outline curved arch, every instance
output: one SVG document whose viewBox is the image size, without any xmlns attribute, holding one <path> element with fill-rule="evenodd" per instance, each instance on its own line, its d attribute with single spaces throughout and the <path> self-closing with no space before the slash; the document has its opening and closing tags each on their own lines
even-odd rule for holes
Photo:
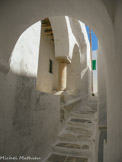
<svg viewBox="0 0 122 162">
<path fill-rule="evenodd" d="M 71 59 L 69 55 L 69 42 L 68 33 L 68 29 L 66 19 L 64 16 L 56 16 L 54 17 L 50 17 L 49 20 L 50 20 L 54 35 L 55 45 L 55 57 L 63 57 L 67 59 L 67 58 Z"/>
<path fill-rule="evenodd" d="M 8 61 L 13 48 L 20 34 L 26 29 L 33 24 L 39 20 L 44 18 L 45 17 L 55 16 L 66 15 L 73 17 L 82 21 L 91 27 L 96 33 L 102 45 L 102 40 L 103 36 L 109 35 L 109 33 L 112 33 L 111 26 L 111 21 L 104 6 L 100 1 L 94 0 L 91 5 L 90 8 L 91 14 L 88 15 L 87 13 L 89 10 L 89 0 L 77 2 L 77 6 L 73 1 L 70 2 L 70 6 L 73 6 L 69 8 L 69 4 L 68 4 L 64 1 L 60 3 L 60 2 L 55 3 L 55 5 L 51 5 L 50 3 L 46 4 L 45 1 L 41 1 L 39 0 L 35 2 L 31 1 L 28 7 L 28 1 L 24 2 L 19 2 L 18 4 L 15 0 L 13 5 L 10 4 L 8 12 L 6 14 L 6 20 L 2 19 L 2 23 L 1 28 L 3 32 L 1 34 L 1 38 L 4 34 L 4 38 L 9 41 L 7 42 L 3 42 L 3 40 L 0 40 L 0 44 L 3 45 L 4 54 L 1 50 L 1 55 L 2 55 L 6 63 L 6 61 Z M 9 21 L 9 25 L 7 19 L 8 18 L 13 17 L 12 13 L 15 11 L 14 6 L 15 4 L 17 9 L 18 7 L 18 11 L 14 21 Z M 7 6 L 6 6 L 3 1 L 3 5 L 1 7 L 1 12 L 3 11 L 5 12 Z M 11 26 L 11 32 L 7 33 L 7 29 Z M 48 9 L 49 10 L 45 10 L 45 5 Z M 104 17 L 103 18 L 101 22 L 100 17 Z M 57 10 L 55 12 L 55 8 L 56 6 Z M 6 48 L 5 46 L 3 43 L 6 43 Z M 31 12 L 31 9 L 33 9 L 33 12 Z M 100 22 L 96 24 L 95 22 Z M 70 9 L 73 8 L 74 10 Z M 13 12 L 10 11 L 14 10 L 13 11 Z M 23 11 L 23 12 L 20 11 L 24 10 Z M 19 21 L 16 20 L 20 19 L 19 20 Z M 40 7 L 43 6 L 42 8 Z M 3 15 L 5 14 L 0 14 Z"/>
<path fill-rule="evenodd" d="M 40 21 L 31 26 L 22 33 L 17 42 L 14 48 L 9 62 L 10 62 L 10 70 L 14 73 L 20 75 L 26 75 L 32 77 L 37 77 L 38 61 L 39 55 L 40 37 L 41 25 Z"/>
</svg>

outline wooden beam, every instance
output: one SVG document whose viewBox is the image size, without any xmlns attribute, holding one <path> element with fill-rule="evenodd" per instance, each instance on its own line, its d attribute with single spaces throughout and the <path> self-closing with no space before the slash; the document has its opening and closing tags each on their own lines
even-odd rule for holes
<svg viewBox="0 0 122 162">
<path fill-rule="evenodd" d="M 54 36 L 52 35 L 47 35 L 50 39 L 54 39 Z"/>
<path fill-rule="evenodd" d="M 48 35 L 53 34 L 52 30 L 50 31 L 46 31 L 44 32 Z"/>
<path fill-rule="evenodd" d="M 51 29 L 51 25 L 48 26 L 44 25 L 46 26 L 42 25 L 43 28 L 46 29 Z"/>
</svg>

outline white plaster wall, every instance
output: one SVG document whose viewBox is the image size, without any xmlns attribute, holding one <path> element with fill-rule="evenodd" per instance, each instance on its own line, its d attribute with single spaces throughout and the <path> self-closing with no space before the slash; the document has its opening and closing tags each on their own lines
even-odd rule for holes
<svg viewBox="0 0 122 162">
<path fill-rule="evenodd" d="M 70 37 L 69 43 L 71 48 L 70 49 L 70 53 L 72 50 L 72 56 L 71 65 L 68 66 L 68 86 L 67 88 L 71 90 L 75 90 L 79 91 L 80 96 L 83 97 L 90 95 L 91 90 L 90 81 L 90 68 L 91 70 L 90 64 L 91 66 L 90 57 L 90 49 L 89 42 L 85 27 L 85 24 L 75 19 L 71 18 L 69 18 L 70 33 L 68 34 L 70 35 L 71 31 L 73 36 Z"/>
<path fill-rule="evenodd" d="M 73 33 L 72 30 L 72 24 L 70 22 L 70 17 L 66 16 L 65 17 L 68 31 L 68 35 L 69 47 L 69 57 L 71 60 L 73 56 L 73 52 L 75 44 L 77 44 L 79 47 L 77 40 L 77 39 Z M 77 20 L 76 19 L 76 21 L 77 21 Z M 74 22 L 73 21 L 73 23 L 74 23 Z M 82 43 L 83 43 L 83 42 L 82 41 Z"/>
<path fill-rule="evenodd" d="M 95 51 L 93 51 L 92 54 L 92 60 L 96 60 L 96 70 L 93 70 L 93 93 L 96 94 L 98 93 L 98 83 L 97 76 L 98 78 L 97 73 L 98 73 L 97 66 L 97 54 L 98 56 L 97 52 L 98 54 L 97 50 Z"/>
<path fill-rule="evenodd" d="M 20 37 L 17 42 L 12 53 L 12 55 L 10 61 L 10 70 L 14 73 L 20 75 L 25 75 L 29 77 L 37 77 L 38 62 L 39 54 L 40 36 L 41 26 L 41 22 L 37 22 L 37 23 L 28 28 Z"/>
<path fill-rule="evenodd" d="M 37 85 L 37 89 L 42 92 L 53 93 L 51 92 L 55 89 L 56 91 L 58 84 L 57 86 L 58 82 L 58 62 L 56 61 L 55 54 L 55 48 L 54 50 L 55 46 L 54 43 L 49 36 L 48 37 L 42 28 L 42 31 L 40 44 L 40 48 L 39 65 L 38 70 Z M 53 74 L 51 73 L 49 73 L 49 62 L 50 58 L 53 62 Z"/>
<path fill-rule="evenodd" d="M 114 93 L 114 97 L 117 98 L 116 104 L 117 102 L 116 109 L 117 109 L 115 113 L 115 109 L 111 109 L 113 110 L 111 114 L 112 115 L 108 114 L 109 121 L 108 119 L 110 130 L 110 131 L 108 135 L 110 136 L 110 135 L 113 131 L 117 132 L 113 135 L 113 139 L 110 140 L 112 140 L 117 139 L 117 145 L 119 150 L 118 157 L 118 161 L 121 161 L 122 159 L 122 126 L 121 127 L 122 119 L 122 98 L 121 100 L 122 92 L 122 77 L 121 73 L 122 65 L 122 32 L 122 21 L 121 23 L 122 15 L 122 1 L 119 0 L 116 6 L 117 6 L 116 9 L 114 29 L 115 31 L 115 38 L 117 53 L 116 61 L 114 61 L 113 62 L 113 69 L 116 66 L 117 69 L 113 70 L 113 73 L 117 73 L 117 76 L 113 76 L 116 78 L 116 85 L 115 87 L 116 91 Z M 117 130 L 114 130 L 114 127 L 116 127 Z M 111 141 L 111 145 L 114 145 Z M 116 142 L 115 140 L 114 143 Z M 115 119 L 115 123 L 114 121 Z M 116 62 L 116 65 L 115 63 Z M 114 149 L 113 150 L 114 152 Z"/>
<path fill-rule="evenodd" d="M 97 52 L 97 69 L 98 75 L 97 73 L 98 79 L 98 126 L 100 137 L 99 135 L 98 152 L 98 161 L 101 161 L 102 162 L 102 156 L 104 160 L 108 158 L 106 157 L 107 153 L 107 144 L 104 142 L 107 141 L 106 137 L 108 132 L 107 119 L 107 98 L 106 91 L 107 93 L 106 87 L 107 89 L 106 84 L 106 78 L 105 71 L 106 73 L 105 64 L 103 58 L 104 55 L 103 54 L 101 48 L 100 44 Z"/>
<path fill-rule="evenodd" d="M 106 90 L 107 92 L 106 87 L 106 81 L 105 70 L 106 70 L 105 68 L 105 64 L 103 58 L 103 54 L 101 51 L 99 46 L 98 55 L 97 53 L 98 61 L 97 67 L 98 69 L 98 99 L 99 97 L 98 106 L 99 120 L 98 125 L 99 123 L 99 127 L 107 127 L 107 105 Z"/>
<path fill-rule="evenodd" d="M 71 59 L 71 57 L 69 53 L 69 44 L 68 29 L 67 24 L 65 16 L 53 16 L 55 17 L 50 17 L 49 20 L 50 20 L 54 35 L 55 45 L 55 57 L 62 57 Z"/>
<path fill-rule="evenodd" d="M 110 71 L 108 75 L 109 81 L 107 79 L 107 92 L 108 90 L 107 99 L 107 122 L 108 130 L 107 135 L 108 139 L 107 144 L 107 161 L 109 161 L 111 160 L 112 162 L 117 161 L 122 161 L 122 125 L 121 127 L 122 119 L 122 108 L 121 110 L 122 104 L 122 98 L 121 100 L 122 92 L 122 78 L 121 74 L 122 64 L 122 54 L 121 56 L 122 50 L 122 25 L 121 21 L 122 15 L 122 1 L 117 1 L 116 4 L 115 12 L 114 17 L 114 29 L 115 37 L 116 51 L 114 51 L 114 55 L 108 54 L 109 58 L 109 62 L 107 67 L 109 70 Z M 111 89 L 109 89 L 109 86 L 111 86 Z"/>
<path fill-rule="evenodd" d="M 55 55 L 56 57 L 60 57 L 64 58 L 69 59 L 70 62 L 72 58 L 73 49 L 75 44 L 77 44 L 77 41 L 73 33 L 72 32 L 71 25 L 69 19 L 69 17 L 67 16 L 53 16 L 55 17 L 50 17 L 51 26 L 52 26 L 54 32 L 55 46 Z"/>
<path fill-rule="evenodd" d="M 60 101 L 58 96 L 50 95 L 51 94 L 42 93 L 36 90 L 36 84 L 38 65 L 38 60 L 40 37 L 40 31 L 41 29 L 40 22 L 38 22 L 25 31 L 21 36 L 15 46 L 11 58 L 10 67 L 10 71 L 5 75 L 2 73 L 0 73 L 0 155 L 13 156 L 21 155 L 26 156 L 37 156 L 41 158 L 45 157 L 49 153 L 51 149 L 51 145 L 53 144 L 56 139 L 59 132 L 60 107 Z"/>
<path fill-rule="evenodd" d="M 87 65 L 90 71 L 91 71 L 91 62 L 90 49 L 90 45 L 87 33 L 85 26 L 85 24 L 83 22 L 79 21 L 79 23 L 80 25 L 83 38 L 82 38 L 84 49 L 85 47 L 85 52 L 87 53 L 85 53 L 87 57 L 86 62 L 87 60 Z"/>
<path fill-rule="evenodd" d="M 77 45 L 75 45 L 72 56 L 71 64 L 68 65 L 67 74 L 67 89 L 71 90 L 75 90 L 80 91 L 82 82 L 81 81 L 81 73 L 82 69 L 81 58 L 81 54 Z"/>
<path fill-rule="evenodd" d="M 83 69 L 82 73 L 82 77 L 86 76 L 87 80 L 86 85 L 87 90 L 85 95 L 88 95 L 92 93 L 91 90 L 91 73 L 92 71 L 91 66 L 91 62 L 90 49 L 90 45 L 88 37 L 85 26 L 86 25 L 82 23 L 84 22 L 79 21 L 83 35 L 82 41 L 83 39 L 84 41 L 84 45 L 82 50 L 83 52 L 86 56 L 85 62 L 86 61 L 87 61 L 86 64 L 87 64 L 86 68 Z M 83 62 L 82 63 L 83 65 Z"/>
</svg>

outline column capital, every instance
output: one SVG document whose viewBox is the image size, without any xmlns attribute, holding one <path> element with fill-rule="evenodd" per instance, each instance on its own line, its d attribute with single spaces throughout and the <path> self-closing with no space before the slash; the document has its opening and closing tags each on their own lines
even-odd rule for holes
<svg viewBox="0 0 122 162">
<path fill-rule="evenodd" d="M 61 63 L 67 63 L 67 64 L 71 63 L 71 59 L 70 61 L 69 57 L 64 57 L 66 56 L 62 57 L 56 57 L 56 60 Z"/>
</svg>

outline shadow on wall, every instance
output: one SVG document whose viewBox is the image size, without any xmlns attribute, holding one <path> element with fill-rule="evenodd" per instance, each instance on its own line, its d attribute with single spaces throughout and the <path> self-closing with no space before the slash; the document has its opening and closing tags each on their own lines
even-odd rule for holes
<svg viewBox="0 0 122 162">
<path fill-rule="evenodd" d="M 72 32 L 75 37 L 76 39 L 77 37 L 77 42 L 79 46 L 78 48 L 81 50 L 79 51 L 81 55 L 81 58 L 82 70 L 87 67 L 87 58 L 88 60 L 87 56 L 86 52 L 87 54 L 86 50 L 87 52 L 86 48 L 87 48 L 83 32 L 81 28 L 81 26 L 78 20 L 74 19 L 70 17 L 69 16 L 69 20 L 71 27 Z M 75 47 L 76 49 L 76 44 Z"/>
<path fill-rule="evenodd" d="M 53 95 L 40 92 L 36 90 L 37 73 L 38 65 L 38 59 L 40 39 L 40 35 L 41 23 L 37 21 L 37 23 L 28 28 L 20 37 L 17 42 L 14 49 L 11 57 L 10 66 L 10 70 L 7 75 L 0 73 L 0 133 L 0 155 L 9 155 L 13 156 L 18 155 L 38 156 L 42 158 L 50 152 L 50 147 L 57 137 L 59 129 L 60 111 L 60 101 L 58 96 Z"/>
<path fill-rule="evenodd" d="M 76 45 L 75 44 L 73 51 L 73 55 L 71 64 L 68 65 L 67 82 L 67 89 L 70 90 L 79 91 L 79 93 L 80 93 L 82 97 L 87 96 L 89 93 L 89 82 L 90 70 L 87 66 L 85 62 L 85 60 L 83 60 L 83 56 L 81 55 L 83 55 L 79 49 L 80 48 Z M 84 51 L 85 53 L 85 49 L 84 47 Z"/>
<path fill-rule="evenodd" d="M 36 91 L 36 78 L 32 77 L 29 77 L 21 75 L 17 75 L 11 72 L 6 75 L 0 74 L 0 104 L 1 102 L 0 111 L 0 122 L 0 155 L 9 155 L 13 156 L 18 155 L 25 155 L 38 156 L 42 158 L 49 153 L 51 144 L 54 142 L 57 137 L 59 129 L 60 109 L 60 101 L 58 96 L 56 96 Z"/>
<path fill-rule="evenodd" d="M 37 89 L 42 92 L 51 93 L 53 93 L 53 90 L 57 90 L 58 82 L 58 74 L 59 64 L 56 59 L 55 56 L 55 45 L 54 40 L 53 40 L 46 34 L 44 29 L 42 25 L 41 36 L 40 46 L 39 55 L 38 67 L 37 82 Z M 50 62 L 51 60 L 51 64 L 50 66 Z M 51 73 L 50 71 L 51 69 Z"/>
<path fill-rule="evenodd" d="M 73 65 L 75 61 L 74 60 L 76 60 L 76 56 L 77 58 L 77 60 L 78 64 L 75 64 L 75 65 L 78 69 L 77 70 L 78 71 L 77 76 L 76 73 L 74 73 L 74 75 L 78 77 L 77 78 L 73 77 L 75 78 L 74 81 L 76 88 L 75 86 L 75 90 L 79 88 L 81 97 L 83 97 L 91 94 L 91 81 L 90 83 L 91 70 L 89 68 L 89 63 L 87 62 L 90 62 L 90 53 L 88 52 L 89 50 L 89 42 L 87 42 L 87 40 L 85 36 L 85 32 L 83 35 L 84 30 L 83 30 L 79 21 L 75 21 L 77 20 L 70 17 L 69 20 L 71 27 L 72 32 L 75 37 L 76 38 L 77 38 L 78 47 L 77 45 L 74 46 L 73 55 L 73 56 Z M 80 68 L 82 69 L 80 71 L 78 70 Z M 77 56 L 76 55 L 75 53 L 77 53 Z M 80 66 L 81 64 L 81 67 Z"/>
<path fill-rule="evenodd" d="M 77 45 L 75 45 L 73 50 L 73 54 L 71 64 L 68 65 L 68 70 L 67 85 L 67 89 L 74 90 L 78 90 L 82 87 L 80 87 L 81 83 L 81 73 L 82 69 L 81 60 L 81 55 L 79 49 Z"/>
</svg>

